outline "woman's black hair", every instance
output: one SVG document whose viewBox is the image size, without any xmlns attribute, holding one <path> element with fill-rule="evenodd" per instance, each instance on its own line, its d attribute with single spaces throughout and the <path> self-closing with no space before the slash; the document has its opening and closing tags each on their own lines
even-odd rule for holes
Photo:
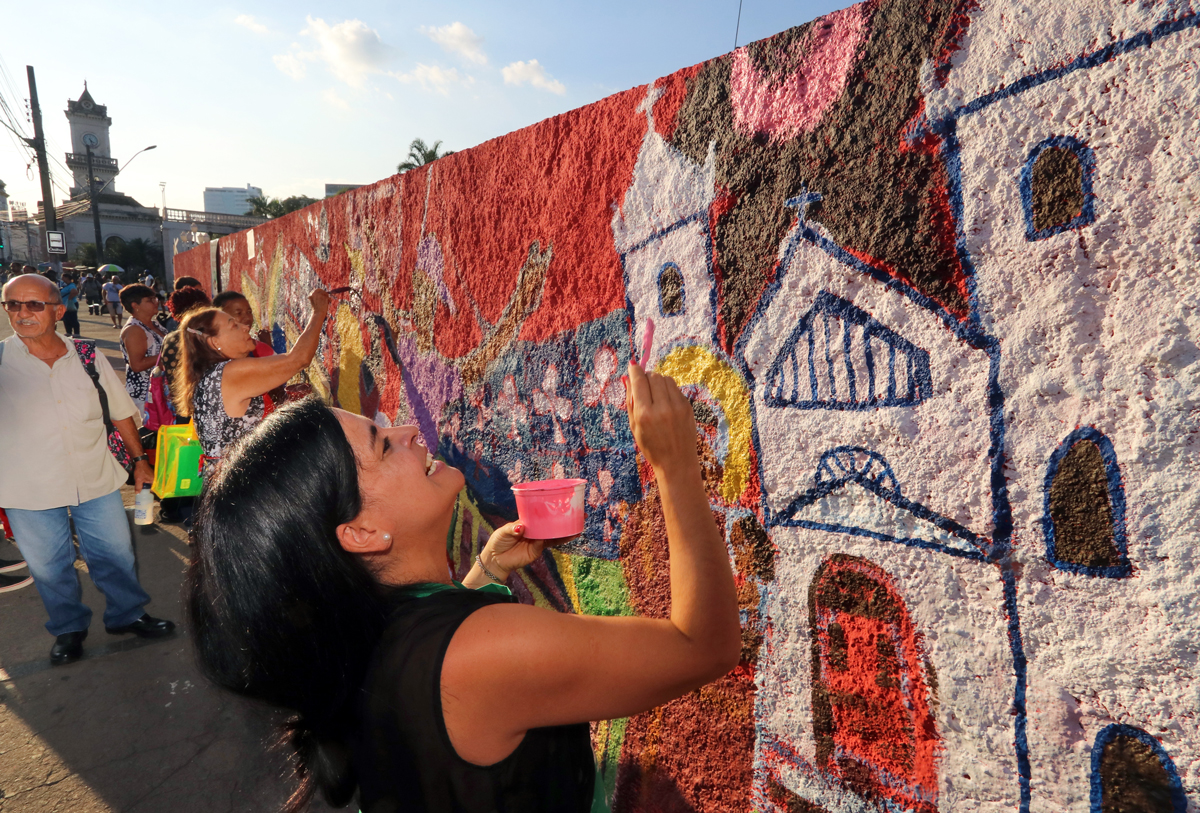
<svg viewBox="0 0 1200 813">
<path fill-rule="evenodd" d="M 330 805 L 340 807 L 352 799 L 357 788 L 347 741 L 355 726 L 356 700 L 374 649 L 382 633 L 390 602 L 387 588 L 380 585 L 362 560 L 341 548 L 335 530 L 358 515 L 362 507 L 355 454 L 332 410 L 314 397 L 281 407 L 225 454 L 215 473 L 205 484 L 193 533 L 193 553 L 184 593 L 189 627 L 203 673 L 213 682 L 236 693 L 294 712 L 284 726 L 286 741 L 295 749 L 298 786 L 284 810 L 301 811 L 318 789 Z"/>
<path fill-rule="evenodd" d="M 245 296 L 241 292 L 230 290 L 225 290 L 215 296 L 212 302 L 212 306 L 218 308 L 223 308 L 225 304 L 231 301 L 239 300 L 248 301 Z"/>
<path fill-rule="evenodd" d="M 151 288 L 143 284 L 137 283 L 127 285 L 121 288 L 119 294 L 120 300 L 125 310 L 132 312 L 131 309 L 134 304 L 139 302 L 148 297 L 153 297 L 157 295 Z"/>
</svg>

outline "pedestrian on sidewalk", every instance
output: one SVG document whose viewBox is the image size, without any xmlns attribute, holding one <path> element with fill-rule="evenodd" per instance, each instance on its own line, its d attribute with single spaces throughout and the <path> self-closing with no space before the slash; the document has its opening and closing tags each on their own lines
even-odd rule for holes
<svg viewBox="0 0 1200 813">
<path fill-rule="evenodd" d="M 78 317 L 78 307 L 80 291 L 73 272 L 64 272 L 63 281 L 60 287 L 60 298 L 65 309 L 63 319 L 64 330 L 67 336 L 81 337 L 80 324 Z"/>
<path fill-rule="evenodd" d="M 81 284 L 82 290 L 87 302 L 89 315 L 100 315 L 101 311 L 101 303 L 103 299 L 103 293 L 99 282 L 93 273 L 87 271 L 83 276 Z"/>
<path fill-rule="evenodd" d="M 114 274 L 107 283 L 101 287 L 105 297 L 105 303 L 113 323 L 114 328 L 121 328 L 121 311 L 120 292 L 121 288 L 119 276 Z"/>
<path fill-rule="evenodd" d="M 150 598 L 137 579 L 131 536 L 120 490 L 128 475 L 109 449 L 105 410 L 135 463 L 134 484 L 138 491 L 154 479 L 133 419 L 136 409 L 104 355 L 95 352 L 95 342 L 64 339 L 53 331 L 64 310 L 56 286 L 40 276 L 23 275 L 3 286 L 0 297 L 15 335 L 0 343 L 0 500 L 50 619 L 45 626 L 56 639 L 50 655 L 53 666 L 79 659 L 93 613 L 83 602 L 70 530 L 73 519 L 81 553 L 94 582 L 106 598 L 105 628 L 108 633 L 154 638 L 171 634 L 174 623 L 149 616 L 144 609 Z"/>
<path fill-rule="evenodd" d="M 157 361 L 165 333 L 154 319 L 159 307 L 159 299 L 152 289 L 142 284 L 130 284 L 121 289 L 120 296 L 123 307 L 131 315 L 120 337 L 121 350 L 126 362 L 126 390 L 145 419 L 145 406 L 149 396 L 151 371 Z"/>
</svg>

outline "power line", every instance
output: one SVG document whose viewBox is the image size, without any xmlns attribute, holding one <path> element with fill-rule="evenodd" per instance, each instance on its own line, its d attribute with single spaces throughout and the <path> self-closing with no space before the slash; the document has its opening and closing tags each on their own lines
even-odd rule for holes
<svg viewBox="0 0 1200 813">
<path fill-rule="evenodd" d="M 9 94 L 15 99 L 23 99 L 24 97 L 18 93 L 16 87 L 13 83 L 10 74 L 1 56 L 0 58 L 0 79 L 7 88 Z M 16 117 L 9 108 L 7 112 L 11 119 Z"/>
<path fill-rule="evenodd" d="M 70 190 L 55 175 L 74 176 L 71 172 L 57 155 L 61 148 L 53 137 L 45 136 L 48 156 L 55 168 L 55 172 L 51 174 L 51 183 L 65 196 L 70 197 Z M 4 120 L 0 119 L 0 124 L 9 130 L 19 140 L 18 145 L 28 150 L 32 150 L 19 120 L 13 113 L 4 93 L 0 90 L 0 110 L 4 115 Z M 1 61 L 0 64 L 0 78 L 8 87 L 8 92 L 12 93 L 11 81 Z"/>
</svg>

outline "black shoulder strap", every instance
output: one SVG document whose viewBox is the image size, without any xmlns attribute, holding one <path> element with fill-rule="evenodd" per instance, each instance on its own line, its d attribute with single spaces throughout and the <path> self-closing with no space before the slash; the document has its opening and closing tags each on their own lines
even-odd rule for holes
<svg viewBox="0 0 1200 813">
<path fill-rule="evenodd" d="M 96 344 L 94 340 L 80 339 L 73 339 L 77 352 L 84 367 L 98 393 L 105 427 L 112 427 L 112 422 L 110 416 L 107 394 L 100 382 L 95 363 Z M 86 347 L 90 351 L 90 355 L 85 355 L 80 346 Z"/>
</svg>

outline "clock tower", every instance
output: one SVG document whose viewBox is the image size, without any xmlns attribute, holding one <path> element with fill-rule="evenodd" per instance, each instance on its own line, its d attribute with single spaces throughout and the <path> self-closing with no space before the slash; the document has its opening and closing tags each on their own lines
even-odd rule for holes
<svg viewBox="0 0 1200 813">
<path fill-rule="evenodd" d="M 108 116 L 106 106 L 96 104 L 85 84 L 84 91 L 77 101 L 69 101 L 65 114 L 70 124 L 72 149 L 67 155 L 67 166 L 72 170 L 74 178 L 70 192 L 72 196 L 88 192 L 86 147 L 91 146 L 93 155 L 92 163 L 98 189 L 108 183 L 105 193 L 110 194 L 116 191 L 111 181 L 118 172 L 117 161 L 111 157 L 109 131 L 112 121 Z"/>
</svg>

